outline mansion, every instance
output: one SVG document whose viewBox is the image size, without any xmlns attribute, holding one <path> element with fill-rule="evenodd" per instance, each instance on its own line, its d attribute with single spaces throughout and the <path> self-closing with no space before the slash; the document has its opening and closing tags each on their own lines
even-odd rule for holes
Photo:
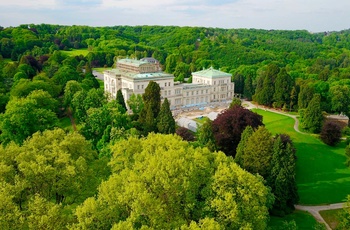
<svg viewBox="0 0 350 230">
<path fill-rule="evenodd" d="M 126 102 L 132 94 L 143 94 L 148 84 L 151 80 L 159 84 L 161 91 L 161 99 L 167 98 L 170 104 L 171 109 L 177 109 L 195 106 L 205 106 L 215 102 L 224 102 L 232 100 L 234 93 L 234 83 L 230 81 L 232 75 L 213 68 L 206 69 L 192 73 L 192 83 L 184 83 L 174 82 L 174 75 L 162 72 L 158 61 L 153 58 L 145 58 L 140 60 L 130 59 L 121 59 L 117 61 L 115 69 L 104 71 L 104 85 L 105 91 L 109 93 L 113 98 L 116 98 L 117 91 L 120 89 Z"/>
</svg>

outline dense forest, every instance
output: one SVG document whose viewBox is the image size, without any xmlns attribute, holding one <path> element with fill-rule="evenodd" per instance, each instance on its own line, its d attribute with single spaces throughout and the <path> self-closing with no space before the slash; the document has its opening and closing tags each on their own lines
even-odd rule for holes
<svg viewBox="0 0 350 230">
<path fill-rule="evenodd" d="M 98 67 L 112 67 L 118 58 L 134 58 L 153 57 L 159 60 L 164 71 L 174 74 L 176 81 L 191 82 L 191 73 L 210 66 L 231 73 L 237 94 L 258 104 L 286 111 L 300 112 L 302 128 L 311 133 L 321 133 L 328 145 L 339 143 L 341 132 L 335 141 L 327 135 L 340 130 L 332 125 L 323 125 L 323 114 L 350 114 L 350 30 L 312 34 L 307 31 L 294 31 L 162 26 L 128 26 L 98 27 L 31 24 L 7 28 L 0 27 L 0 224 L 3 229 L 247 229 L 266 229 L 269 214 L 283 216 L 292 212 L 298 199 L 295 177 L 296 151 L 290 136 L 283 134 L 273 135 L 263 126 L 262 117 L 244 108 L 236 101 L 214 121 L 206 120 L 196 134 L 176 126 L 166 99 L 161 104 L 159 84 L 151 82 L 142 96 L 133 95 L 127 103 L 133 113 L 129 114 L 122 95 L 119 91 L 116 100 L 110 100 L 92 73 L 92 69 Z M 66 51 L 86 50 L 87 55 L 68 55 Z M 348 133 L 350 129 L 344 128 L 342 133 Z"/>
</svg>

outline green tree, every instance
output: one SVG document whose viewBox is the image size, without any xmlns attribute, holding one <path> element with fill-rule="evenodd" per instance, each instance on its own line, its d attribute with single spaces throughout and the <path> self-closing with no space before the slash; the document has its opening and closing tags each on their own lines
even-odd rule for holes
<svg viewBox="0 0 350 230">
<path fill-rule="evenodd" d="M 140 113 L 139 120 L 140 124 L 144 127 L 144 133 L 146 134 L 149 132 L 153 132 L 151 131 L 157 132 L 156 120 L 158 116 L 160 109 L 161 102 L 160 93 L 160 87 L 157 82 L 152 81 L 151 80 L 145 90 L 145 92 L 142 96 L 144 104 L 144 106 L 141 112 Z"/>
<path fill-rule="evenodd" d="M 170 109 L 170 105 L 167 98 L 165 98 L 161 106 L 161 108 L 159 114 L 157 118 L 157 127 L 159 132 L 165 134 L 171 134 L 175 133 L 175 121 L 173 117 Z"/>
<path fill-rule="evenodd" d="M 77 92 L 82 90 L 82 88 L 78 82 L 73 80 L 69 81 L 68 81 L 64 89 L 64 92 L 63 103 L 66 108 L 70 107 L 74 96 Z"/>
<path fill-rule="evenodd" d="M 26 138 L 30 136 L 34 133 L 38 131 L 43 131 L 47 129 L 52 129 L 58 123 L 58 119 L 55 113 L 50 110 L 38 107 L 38 103 L 35 99 L 29 98 L 24 98 L 14 99 L 10 100 L 6 107 L 5 113 L 0 115 L 1 119 L 0 128 L 2 132 L 0 136 L 2 141 L 5 143 L 12 141 L 16 142 L 17 144 L 21 144 Z"/>
<path fill-rule="evenodd" d="M 350 87 L 347 85 L 334 85 L 336 86 L 332 86 L 329 90 L 331 99 L 332 108 L 331 108 L 333 112 L 343 113 L 349 117 L 350 117 Z M 348 124 L 349 127 L 350 123 L 350 121 Z"/>
<path fill-rule="evenodd" d="M 304 84 L 300 86 L 300 91 L 298 95 L 298 107 L 299 109 L 303 109 L 307 108 L 309 103 L 312 99 L 314 94 L 314 87 L 307 83 L 304 83 Z"/>
<path fill-rule="evenodd" d="M 268 188 L 264 186 L 262 178 L 250 174 L 243 170 L 228 157 L 221 153 L 212 153 L 206 148 L 194 148 L 188 142 L 182 141 L 180 137 L 173 135 L 150 134 L 145 139 L 130 138 L 115 144 L 112 148 L 113 155 L 110 164 L 112 171 L 111 177 L 100 185 L 97 198 L 90 198 L 77 208 L 75 213 L 77 217 L 78 223 L 74 225 L 73 229 L 85 228 L 92 229 L 121 229 L 129 228 L 152 229 L 176 229 L 187 225 L 193 221 L 200 225 L 204 224 L 218 226 L 207 218 L 212 218 L 225 228 L 230 229 L 236 229 L 242 227 L 249 227 L 253 229 L 265 229 L 268 217 L 268 208 L 273 200 Z"/>
<path fill-rule="evenodd" d="M 315 94 L 309 104 L 304 113 L 303 117 L 302 126 L 307 130 L 308 130 L 313 133 L 319 133 L 321 130 L 324 118 L 322 112 L 320 104 L 321 100 L 319 94 Z"/>
<path fill-rule="evenodd" d="M 30 201 L 28 205 L 28 212 L 29 214 L 27 218 L 28 222 L 29 229 L 52 229 L 50 230 L 59 229 L 66 229 L 66 225 L 68 224 L 68 219 L 64 214 L 62 205 L 52 203 L 43 198 L 36 194 Z"/>
<path fill-rule="evenodd" d="M 123 95 L 120 89 L 117 91 L 116 100 L 122 107 L 122 109 L 123 107 L 126 112 L 127 110 L 127 109 Z"/>
<path fill-rule="evenodd" d="M 144 103 L 141 95 L 139 94 L 132 94 L 127 102 L 127 103 L 129 107 L 132 111 L 135 118 L 135 120 L 137 120 L 139 115 L 142 110 L 144 106 Z"/>
<path fill-rule="evenodd" d="M 296 150 L 289 136 L 282 134 L 276 136 L 274 140 L 272 157 L 271 162 L 271 170 L 270 174 L 266 178 L 268 186 L 269 184 L 275 197 L 275 201 L 271 213 L 275 215 L 283 216 L 290 213 L 294 210 L 294 205 L 298 203 L 299 198 L 297 190 L 296 177 Z"/>
<path fill-rule="evenodd" d="M 271 168 L 271 163 L 273 148 L 272 134 L 263 126 L 259 126 L 259 128 L 246 140 L 244 152 L 240 157 L 241 167 L 254 174 L 257 173 L 265 178 L 270 174 Z"/>
<path fill-rule="evenodd" d="M 337 227 L 337 229 L 349 229 L 350 227 L 350 195 L 348 195 L 347 198 L 346 203 L 343 208 L 342 212 L 340 213 L 339 218 L 340 219 L 339 223 Z"/>
<path fill-rule="evenodd" d="M 275 89 L 273 97 L 274 102 L 276 107 L 279 108 L 283 107 L 283 105 L 290 105 L 290 99 L 291 91 L 293 87 L 294 83 L 292 77 L 287 73 L 285 68 L 282 68 L 278 74 L 276 79 L 275 82 Z"/>
<path fill-rule="evenodd" d="M 234 97 L 232 100 L 232 101 L 229 106 L 229 108 L 232 108 L 237 105 L 237 106 L 241 106 L 242 102 L 239 98 Z"/>
<path fill-rule="evenodd" d="M 242 166 L 243 162 L 243 158 L 244 156 L 247 143 L 247 142 L 251 136 L 254 132 L 253 128 L 251 126 L 247 126 L 244 131 L 243 131 L 241 135 L 241 139 L 237 147 L 236 152 L 235 161 L 238 165 Z"/>
<path fill-rule="evenodd" d="M 252 77 L 249 75 L 248 75 L 245 80 L 244 85 L 244 97 L 247 98 L 248 101 L 251 101 L 252 99 L 252 97 L 254 93 Z"/>
<path fill-rule="evenodd" d="M 203 121 L 202 125 L 200 125 L 197 131 L 197 140 L 200 146 L 205 147 L 212 151 L 216 151 L 217 149 L 215 141 L 215 139 L 212 127 L 212 123 L 214 123 L 207 117 L 203 117 L 204 121 Z"/>
</svg>

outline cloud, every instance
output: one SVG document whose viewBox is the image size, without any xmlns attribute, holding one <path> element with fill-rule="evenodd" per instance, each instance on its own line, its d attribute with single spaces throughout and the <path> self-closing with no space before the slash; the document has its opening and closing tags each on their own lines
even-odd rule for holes
<svg viewBox="0 0 350 230">
<path fill-rule="evenodd" d="M 97 6 L 102 5 L 103 1 L 104 0 L 55 0 L 57 5 L 61 6 L 59 5 L 63 4 L 65 6 L 71 6 L 88 7 Z"/>
</svg>

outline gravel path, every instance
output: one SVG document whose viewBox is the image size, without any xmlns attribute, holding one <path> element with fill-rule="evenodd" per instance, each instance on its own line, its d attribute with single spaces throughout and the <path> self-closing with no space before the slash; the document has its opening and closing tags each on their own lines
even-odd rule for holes
<svg viewBox="0 0 350 230">
<path fill-rule="evenodd" d="M 328 225 L 320 214 L 319 212 L 325 210 L 329 210 L 340 209 L 344 207 L 345 203 L 338 203 L 334 204 L 325 205 L 317 206 L 311 206 L 295 205 L 296 210 L 308 211 L 311 215 L 313 215 L 316 220 L 321 223 L 325 224 L 326 228 L 329 230 L 331 230 L 331 227 Z"/>
</svg>

